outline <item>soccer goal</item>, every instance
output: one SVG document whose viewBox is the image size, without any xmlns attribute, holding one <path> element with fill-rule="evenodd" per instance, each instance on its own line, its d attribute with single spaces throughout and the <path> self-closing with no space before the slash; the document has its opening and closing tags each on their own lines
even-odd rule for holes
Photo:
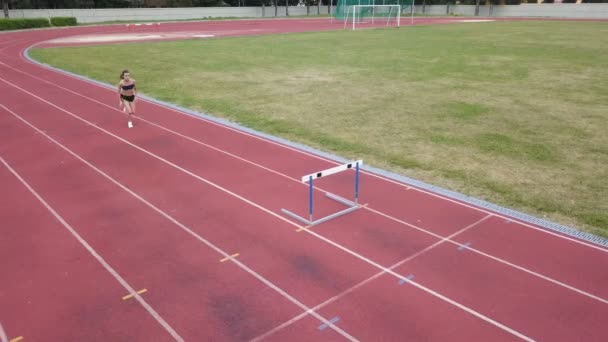
<svg viewBox="0 0 608 342">
<path fill-rule="evenodd" d="M 344 28 L 350 27 L 354 30 L 358 27 L 367 27 L 390 26 L 400 27 L 401 5 L 353 5 L 346 8 L 346 13 L 344 21 Z"/>
<path fill-rule="evenodd" d="M 344 24 L 344 28 L 354 29 L 368 27 L 379 27 L 386 26 L 399 27 L 404 16 L 410 16 L 410 24 L 414 25 L 414 14 L 415 0 L 338 0 L 335 10 L 332 14 L 331 21 L 342 21 Z"/>
</svg>

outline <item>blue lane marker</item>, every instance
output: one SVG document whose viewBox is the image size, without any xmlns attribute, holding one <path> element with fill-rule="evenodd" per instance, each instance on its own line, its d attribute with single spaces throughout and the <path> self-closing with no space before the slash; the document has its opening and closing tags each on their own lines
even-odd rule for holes
<svg viewBox="0 0 608 342">
<path fill-rule="evenodd" d="M 458 247 L 458 250 L 461 251 L 465 249 L 465 248 L 470 246 L 471 244 L 471 242 L 468 242 Z"/>
<path fill-rule="evenodd" d="M 414 278 L 414 275 L 412 274 L 408 275 L 407 277 L 403 278 L 399 281 L 399 285 L 402 285 L 408 282 Z"/>
<path fill-rule="evenodd" d="M 337 322 L 338 320 L 339 322 L 339 317 L 336 316 L 329 320 L 330 323 L 333 324 Z M 319 330 L 323 330 L 327 328 L 328 326 L 327 324 L 323 324 L 318 327 Z"/>
</svg>

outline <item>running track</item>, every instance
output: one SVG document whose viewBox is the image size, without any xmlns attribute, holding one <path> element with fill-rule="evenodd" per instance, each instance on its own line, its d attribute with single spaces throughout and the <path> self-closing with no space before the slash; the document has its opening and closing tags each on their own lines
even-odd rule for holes
<svg viewBox="0 0 608 342">
<path fill-rule="evenodd" d="M 2 189 L 0 200 L 0 340 L 47 341 L 338 341 L 349 340 L 374 341 L 608 341 L 608 249 L 366 172 L 361 176 L 361 202 L 368 205 L 349 214 L 308 229 L 282 215 L 280 208 L 287 208 L 305 216 L 307 186 L 297 181 L 302 175 L 337 165 L 332 161 L 146 101 L 140 101 L 135 129 L 128 129 L 113 90 L 38 66 L 21 55 L 27 47 L 50 39 L 72 35 L 125 32 L 124 25 L 28 31 L 0 34 L 0 182 Z M 341 28 L 322 20 L 251 20 L 237 21 L 162 24 L 162 31 L 211 31 L 220 36 L 281 33 Z M 352 198 L 352 177 L 338 176 L 319 179 L 318 188 Z M 316 199 L 319 216 L 341 209 L 336 203 L 324 199 L 320 190 Z M 424 23 L 446 23 L 448 19 L 423 19 Z"/>
</svg>

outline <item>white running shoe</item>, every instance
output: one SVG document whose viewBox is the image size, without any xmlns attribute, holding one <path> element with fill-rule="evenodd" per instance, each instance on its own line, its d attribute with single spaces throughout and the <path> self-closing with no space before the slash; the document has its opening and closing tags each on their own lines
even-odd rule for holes
<svg viewBox="0 0 608 342">
<path fill-rule="evenodd" d="M 133 125 L 131 121 L 128 122 L 128 127 L 131 128 L 133 128 Z"/>
</svg>

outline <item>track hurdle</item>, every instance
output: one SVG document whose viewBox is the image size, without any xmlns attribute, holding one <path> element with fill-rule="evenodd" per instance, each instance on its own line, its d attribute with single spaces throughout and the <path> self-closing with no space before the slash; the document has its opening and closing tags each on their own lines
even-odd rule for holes
<svg viewBox="0 0 608 342">
<path fill-rule="evenodd" d="M 359 179 L 360 167 L 363 163 L 361 159 L 356 161 L 351 162 L 328 169 L 303 176 L 301 180 L 304 183 L 308 182 L 309 188 L 309 218 L 307 219 L 300 216 L 286 209 L 281 209 L 283 213 L 299 221 L 311 226 L 327 221 L 355 210 L 361 207 L 358 203 L 359 197 Z M 314 180 L 323 177 L 354 168 L 355 170 L 354 201 L 351 201 L 337 195 L 326 192 L 325 195 L 329 198 L 345 205 L 347 208 L 338 212 L 316 220 L 313 220 L 313 215 L 314 207 L 313 198 L 314 186 L 313 184 Z"/>
</svg>

